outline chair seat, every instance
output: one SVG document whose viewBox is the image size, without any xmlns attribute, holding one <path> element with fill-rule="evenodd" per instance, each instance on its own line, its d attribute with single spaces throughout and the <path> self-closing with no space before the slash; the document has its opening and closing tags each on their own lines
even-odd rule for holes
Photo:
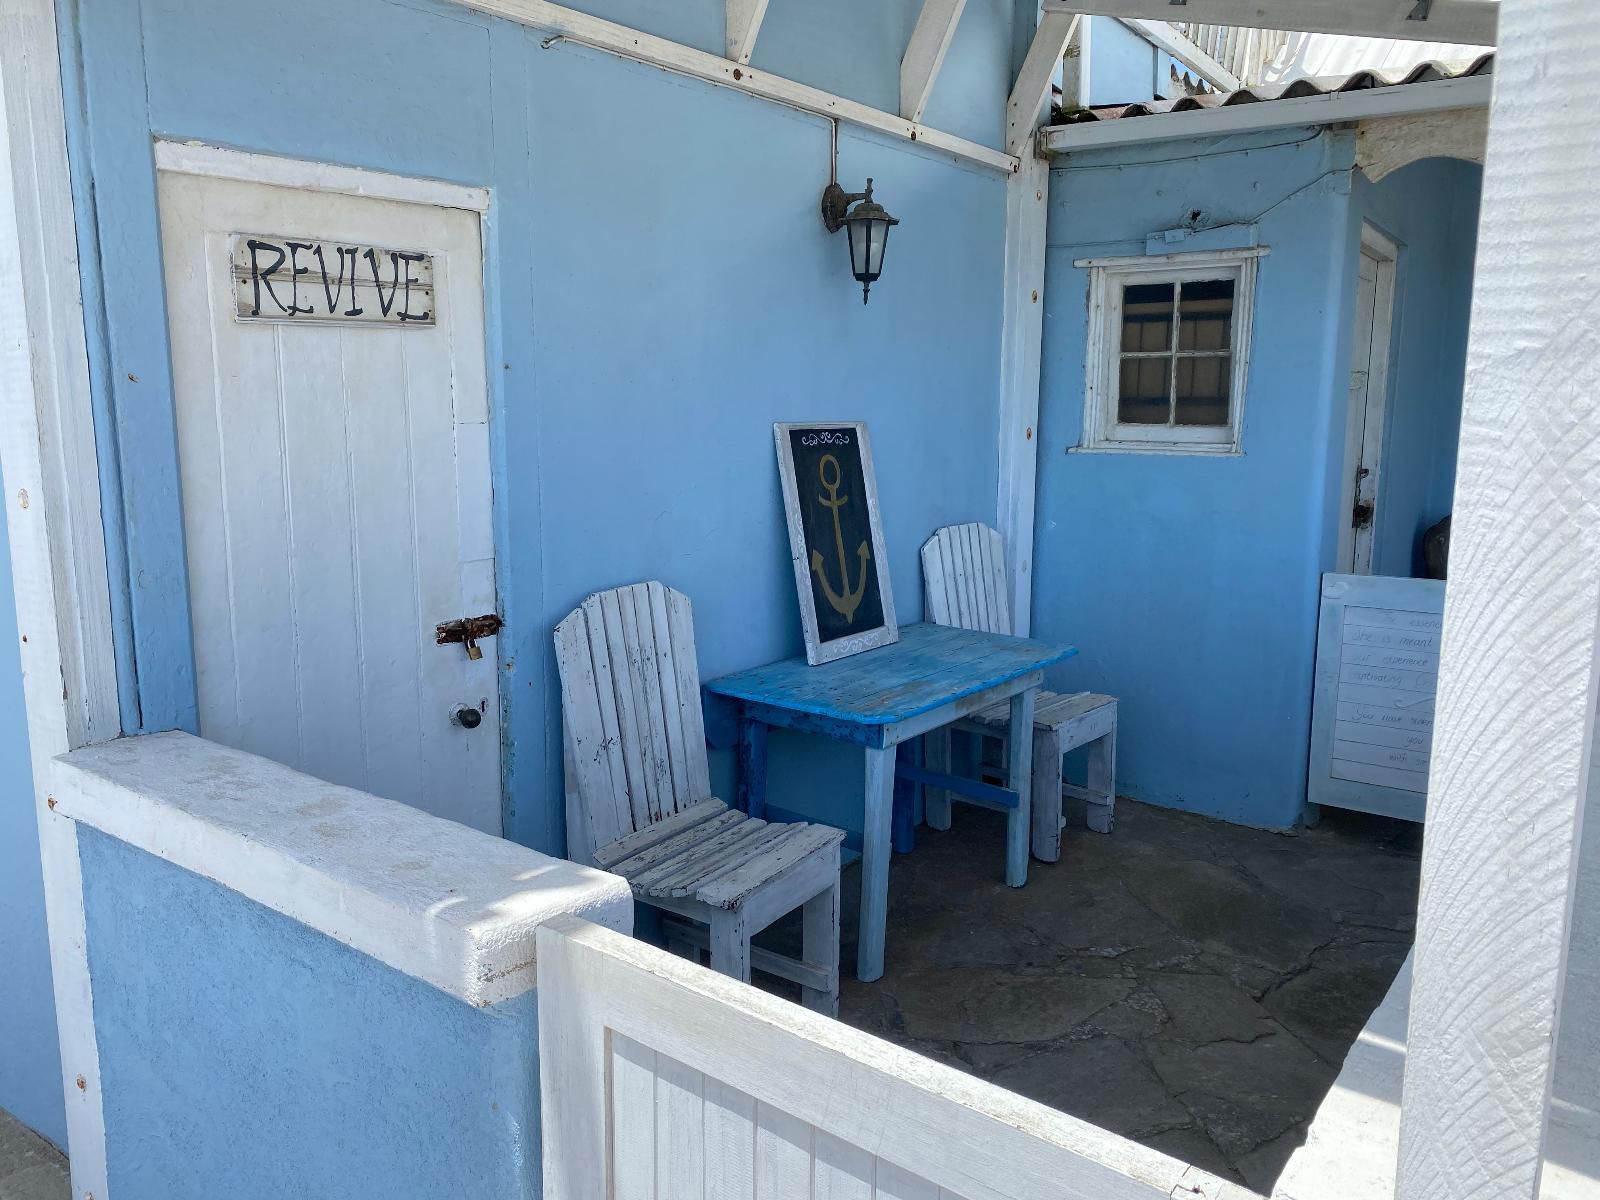
<svg viewBox="0 0 1600 1200">
<path fill-rule="evenodd" d="M 1087 692 L 1072 694 L 1056 693 L 1041 689 L 1035 696 L 1034 723 L 1036 729 L 1055 730 L 1107 707 L 1114 708 L 1117 702 L 1115 697 Z M 970 715 L 966 720 L 971 724 L 1004 734 L 1010 726 L 1010 701 L 1003 701 Z"/>
<path fill-rule="evenodd" d="M 596 864 L 626 878 L 640 899 L 680 900 L 693 899 L 717 908 L 738 908 L 749 895 L 817 853 L 836 852 L 845 835 L 840 829 L 808 823 L 770 823 L 731 809 L 721 801 L 711 798 L 597 852 Z"/>
</svg>

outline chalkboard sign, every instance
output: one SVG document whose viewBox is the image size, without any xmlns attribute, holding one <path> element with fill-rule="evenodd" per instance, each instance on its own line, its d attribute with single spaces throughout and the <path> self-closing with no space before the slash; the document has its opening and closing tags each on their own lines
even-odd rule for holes
<svg viewBox="0 0 1600 1200">
<path fill-rule="evenodd" d="M 1318 639 L 1308 802 L 1422 821 L 1428 785 L 1445 584 L 1440 581 L 1330 574 L 1324 575 Z"/>
<path fill-rule="evenodd" d="M 867 431 L 863 423 L 776 424 L 774 432 L 808 661 L 814 666 L 898 640 Z"/>
</svg>

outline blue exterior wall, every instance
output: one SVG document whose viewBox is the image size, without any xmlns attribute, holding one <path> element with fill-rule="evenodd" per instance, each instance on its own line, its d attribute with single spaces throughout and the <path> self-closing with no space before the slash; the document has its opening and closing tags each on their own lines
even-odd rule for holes
<svg viewBox="0 0 1600 1200">
<path fill-rule="evenodd" d="M 1460 423 L 1481 175 L 1478 165 L 1454 160 L 1429 159 L 1403 167 L 1374 185 L 1359 174 L 1355 177 L 1352 211 L 1359 239 L 1359 221 L 1367 220 L 1401 244 L 1396 274 L 1395 322 L 1374 537 L 1373 573 L 1400 576 L 1422 575 L 1421 538 L 1425 530 L 1451 511 Z"/>
<path fill-rule="evenodd" d="M 219 886 L 87 827 L 80 827 L 86 929 L 103 1092 L 109 1188 L 124 1200 L 212 1196 L 259 1200 L 326 1195 L 331 1180 L 351 1199 L 529 1197 L 539 1195 L 537 1036 L 534 993 L 480 1010 Z"/>
<path fill-rule="evenodd" d="M 589 591 L 655 576 L 695 601 L 701 666 L 707 676 L 800 651 L 801 641 L 769 426 L 778 419 L 864 418 L 871 426 L 900 620 L 921 616 L 918 545 L 939 524 L 994 519 L 999 330 L 1005 179 L 924 148 L 842 127 L 839 172 L 847 184 L 874 176 L 879 197 L 902 219 L 869 307 L 847 272 L 844 242 L 822 230 L 815 205 L 828 176 L 829 122 L 567 43 L 543 50 L 540 33 L 427 0 L 257 4 L 242 0 L 85 0 L 63 7 L 64 45 L 83 116 L 70 139 L 84 240 L 94 385 L 124 506 L 107 518 L 113 558 L 126 551 L 124 723 L 130 730 L 196 727 L 165 318 L 150 289 L 159 272 L 152 134 L 489 186 L 494 194 L 487 248 L 491 376 L 507 753 L 508 834 L 543 850 L 564 844 L 551 627 Z M 912 0 L 873 5 L 868 17 L 848 0 L 772 7 L 753 64 L 892 109 L 901 52 L 919 4 Z M 1017 38 L 1012 0 L 969 3 L 929 110 L 929 120 L 997 146 Z M 580 7 L 715 51 L 721 46 L 722 0 L 594 0 Z M 805 810 L 817 794 L 859 825 L 859 752 L 828 752 L 773 802 Z M 423 67 L 424 86 L 398 86 L 413 61 Z"/>
<path fill-rule="evenodd" d="M 66 1143 L 65 1113 L 41 875 L 39 848 L 10 563 L 4 524 L 0 523 L 0 940 L 0 1106 L 63 1148 Z"/>
<path fill-rule="evenodd" d="M 1391 528 L 1380 530 L 1379 570 L 1409 559 L 1415 523 L 1447 500 L 1453 468 L 1475 212 L 1475 168 L 1423 163 L 1372 186 L 1354 171 L 1350 134 L 1289 129 L 1226 139 L 1158 144 L 1074 155 L 1052 174 L 1043 357 L 1034 598 L 1034 632 L 1078 644 L 1081 656 L 1056 671 L 1054 685 L 1119 695 L 1118 791 L 1141 799 L 1271 829 L 1294 826 L 1303 810 L 1320 574 L 1335 568 L 1355 275 L 1363 214 L 1415 246 L 1402 249 L 1394 363 Z M 1240 456 L 1081 453 L 1087 317 L 1087 272 L 1074 259 L 1145 254 L 1147 235 L 1181 227 L 1192 231 L 1173 251 L 1262 245 L 1271 251 L 1260 261 Z"/>
</svg>

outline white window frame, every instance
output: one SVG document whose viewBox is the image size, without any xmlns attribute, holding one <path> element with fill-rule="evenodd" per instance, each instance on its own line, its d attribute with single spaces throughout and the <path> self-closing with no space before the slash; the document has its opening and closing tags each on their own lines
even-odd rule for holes
<svg viewBox="0 0 1600 1200">
<path fill-rule="evenodd" d="M 1264 246 L 1222 251 L 1077 260 L 1075 266 L 1089 269 L 1089 314 L 1083 430 L 1078 450 L 1113 452 L 1241 454 L 1244 403 L 1248 377 L 1257 263 L 1268 251 Z M 1232 326 L 1232 360 L 1228 423 L 1219 426 L 1122 424 L 1117 421 L 1120 374 L 1123 293 L 1126 286 L 1148 283 L 1176 283 L 1225 278 L 1235 280 Z"/>
</svg>

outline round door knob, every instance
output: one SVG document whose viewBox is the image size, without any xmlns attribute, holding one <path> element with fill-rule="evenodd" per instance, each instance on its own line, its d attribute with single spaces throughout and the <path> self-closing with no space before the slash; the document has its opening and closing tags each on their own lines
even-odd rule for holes
<svg viewBox="0 0 1600 1200">
<path fill-rule="evenodd" d="M 483 718 L 481 713 L 477 708 L 466 705 L 458 705 L 451 711 L 451 721 L 466 729 L 476 729 L 481 723 Z"/>
</svg>

